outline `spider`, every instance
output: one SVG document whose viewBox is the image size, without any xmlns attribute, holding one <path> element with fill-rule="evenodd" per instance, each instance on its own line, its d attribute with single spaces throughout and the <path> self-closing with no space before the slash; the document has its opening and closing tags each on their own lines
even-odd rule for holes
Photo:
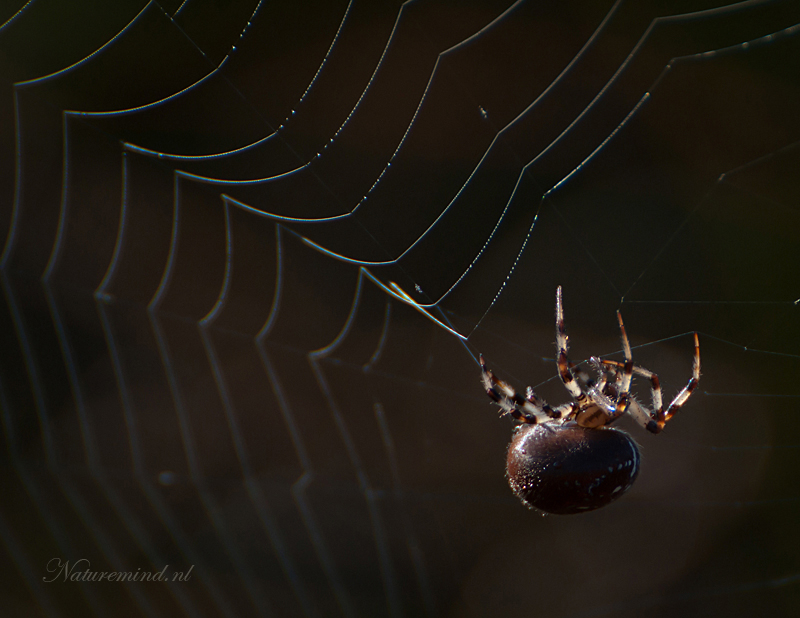
<svg viewBox="0 0 800 618">
<path fill-rule="evenodd" d="M 592 356 L 590 362 L 597 372 L 596 380 L 570 362 L 562 304 L 562 290 L 559 285 L 556 296 L 556 337 L 558 375 L 573 400 L 553 408 L 529 387 L 523 399 L 510 384 L 497 379 L 480 355 L 483 386 L 491 399 L 500 406 L 503 415 L 508 414 L 520 423 L 515 429 L 508 451 L 507 474 L 512 490 L 528 508 L 554 514 L 573 514 L 597 509 L 620 497 L 628 490 L 638 475 L 640 459 L 637 445 L 628 434 L 610 426 L 626 413 L 650 432 L 657 434 L 687 401 L 699 383 L 700 359 L 698 335 L 694 333 L 694 357 L 692 378 L 664 410 L 658 375 L 633 363 L 630 346 L 621 315 L 617 312 L 625 361 L 620 362 Z M 652 408 L 648 409 L 630 395 L 633 373 L 650 380 Z"/>
</svg>

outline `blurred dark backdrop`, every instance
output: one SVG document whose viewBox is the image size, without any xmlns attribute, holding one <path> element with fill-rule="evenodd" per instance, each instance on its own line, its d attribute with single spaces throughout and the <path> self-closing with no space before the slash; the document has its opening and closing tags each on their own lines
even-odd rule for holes
<svg viewBox="0 0 800 618">
<path fill-rule="evenodd" d="M 800 267 L 800 5 L 794 0 L 629 2 L 174 0 L 30 0 L 0 8 L 0 281 L 0 397 L 3 445 L 0 520 L 0 605 L 5 616 L 536 616 L 796 616 L 800 610 L 799 472 Z M 561 284 L 573 359 L 619 354 L 615 310 L 623 311 L 637 362 L 657 372 L 670 399 L 691 376 L 692 332 L 699 331 L 704 375 L 695 395 L 660 437 L 623 422 L 641 446 L 644 469 L 630 493 L 607 508 L 579 516 L 543 517 L 522 507 L 504 479 L 504 457 L 512 426 L 484 395 L 475 358 L 482 351 L 496 372 L 522 390 L 528 383 L 554 404 L 567 400 L 554 364 L 554 301 Z M 187 574 L 183 581 L 74 581 L 58 569 L 68 563 L 73 571 Z M 636 394 L 648 403 L 648 385 L 639 380 Z"/>
</svg>

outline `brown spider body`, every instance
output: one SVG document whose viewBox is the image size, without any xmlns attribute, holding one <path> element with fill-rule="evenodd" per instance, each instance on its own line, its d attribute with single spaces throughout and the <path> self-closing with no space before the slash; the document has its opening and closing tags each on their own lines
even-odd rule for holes
<svg viewBox="0 0 800 618">
<path fill-rule="evenodd" d="M 638 475 L 640 458 L 637 446 L 628 434 L 614 429 L 589 429 L 576 425 L 563 425 L 552 427 L 545 424 L 524 424 L 517 427 L 508 449 L 507 473 L 510 486 L 519 499 L 529 507 L 551 514 L 573 514 L 593 510 L 604 506 L 623 495 L 630 487 Z"/>
<path fill-rule="evenodd" d="M 625 360 L 621 362 L 592 357 L 591 362 L 597 372 L 596 380 L 572 364 L 568 357 L 568 339 L 564 323 L 561 287 L 557 291 L 556 313 L 557 363 L 559 376 L 573 400 L 553 408 L 529 387 L 524 398 L 509 384 L 496 378 L 481 356 L 482 381 L 487 394 L 503 411 L 521 423 L 516 429 L 508 451 L 507 474 L 514 493 L 528 506 L 548 513 L 567 514 L 583 512 L 602 507 L 624 494 L 634 481 L 639 471 L 639 452 L 631 436 L 609 427 L 626 412 L 651 433 L 659 433 L 664 426 L 685 403 L 698 385 L 700 376 L 699 337 L 694 333 L 694 358 L 692 378 L 664 410 L 658 375 L 634 364 L 621 315 L 617 312 Z M 648 378 L 651 384 L 652 409 L 647 409 L 629 394 L 633 373 Z"/>
</svg>

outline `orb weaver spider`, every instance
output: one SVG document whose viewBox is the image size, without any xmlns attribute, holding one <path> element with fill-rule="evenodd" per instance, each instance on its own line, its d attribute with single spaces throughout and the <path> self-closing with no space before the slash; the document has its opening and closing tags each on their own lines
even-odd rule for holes
<svg viewBox="0 0 800 618">
<path fill-rule="evenodd" d="M 694 332 L 693 374 L 688 383 L 664 410 L 660 381 L 655 373 L 633 363 L 630 346 L 621 315 L 617 311 L 625 362 L 593 357 L 589 361 L 598 374 L 595 381 L 568 359 L 568 340 L 563 317 L 562 290 L 559 285 L 556 296 L 556 337 L 558 374 L 572 400 L 553 408 L 528 386 L 524 399 L 510 384 L 497 379 L 480 355 L 483 385 L 489 397 L 500 406 L 503 415 L 508 414 L 519 422 L 508 448 L 507 474 L 511 488 L 525 505 L 546 513 L 571 514 L 597 509 L 617 499 L 629 489 L 639 473 L 640 458 L 637 445 L 628 434 L 610 426 L 626 413 L 649 431 L 657 434 L 687 401 L 699 383 L 700 372 L 699 336 Z M 652 408 L 645 407 L 629 394 L 634 373 L 650 380 Z"/>
</svg>

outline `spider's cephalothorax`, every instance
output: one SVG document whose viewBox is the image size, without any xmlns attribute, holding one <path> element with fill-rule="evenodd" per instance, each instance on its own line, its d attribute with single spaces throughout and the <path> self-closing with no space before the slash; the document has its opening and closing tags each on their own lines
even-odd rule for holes
<svg viewBox="0 0 800 618">
<path fill-rule="evenodd" d="M 564 325 L 561 287 L 557 291 L 556 313 L 558 374 L 573 400 L 553 409 L 528 386 L 525 399 L 510 385 L 496 378 L 481 356 L 482 382 L 489 397 L 501 407 L 503 414 L 508 414 L 521 423 L 516 429 L 508 451 L 507 472 L 510 484 L 516 495 L 528 506 L 548 513 L 565 514 L 584 512 L 602 507 L 625 493 L 638 475 L 639 455 L 635 442 L 624 432 L 611 428 L 611 424 L 627 413 L 652 433 L 659 433 L 665 425 L 686 402 L 698 384 L 700 376 L 699 340 L 695 332 L 693 374 L 686 386 L 664 410 L 658 377 L 653 372 L 633 364 L 630 346 L 620 313 L 617 312 L 625 360 L 621 362 L 592 357 L 591 362 L 598 374 L 595 381 L 568 360 L 568 339 Z M 647 409 L 629 394 L 633 373 L 648 378 L 651 384 L 652 409 Z"/>
</svg>

